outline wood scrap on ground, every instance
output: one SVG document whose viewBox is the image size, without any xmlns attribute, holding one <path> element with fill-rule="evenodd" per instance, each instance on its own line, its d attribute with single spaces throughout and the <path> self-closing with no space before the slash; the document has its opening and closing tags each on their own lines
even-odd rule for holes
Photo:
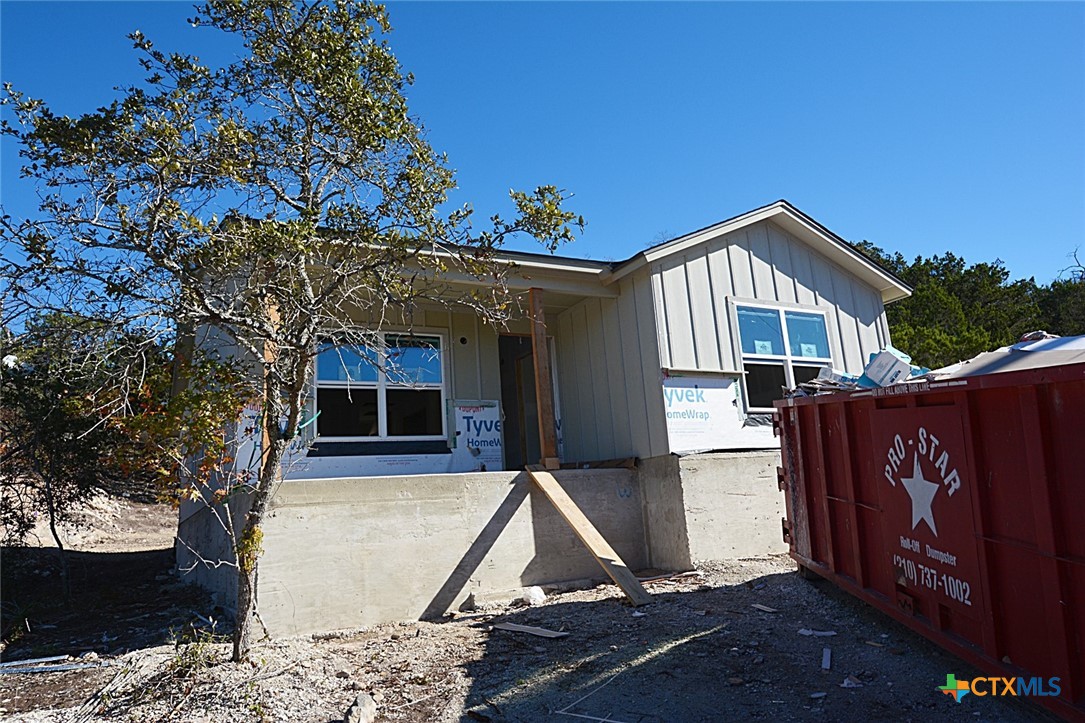
<svg viewBox="0 0 1085 723">
<path fill-rule="evenodd" d="M 569 632 L 560 632 L 538 627 L 522 625 L 514 623 L 500 623 L 493 625 L 494 629 L 497 629 L 514 632 L 521 632 L 546 638 L 559 638 L 568 636 Z"/>
<path fill-rule="evenodd" d="M 26 666 L 47 663 L 53 663 L 59 661 L 66 661 L 72 658 L 68 655 L 59 655 L 57 656 L 45 657 L 39 658 L 10 661 L 0 663 L 0 668 L 7 668 L 21 666 Z"/>
<path fill-rule="evenodd" d="M 696 571 L 688 571 L 690 572 L 670 573 L 658 575 L 640 577 L 636 578 L 643 584 L 648 584 L 660 582 L 677 582 L 691 579 L 692 578 L 703 578 L 703 573 Z"/>
</svg>

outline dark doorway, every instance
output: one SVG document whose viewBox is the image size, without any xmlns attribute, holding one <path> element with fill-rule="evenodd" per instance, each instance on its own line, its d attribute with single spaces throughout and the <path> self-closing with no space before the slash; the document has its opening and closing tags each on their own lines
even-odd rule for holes
<svg viewBox="0 0 1085 723">
<path fill-rule="evenodd" d="M 538 415 L 531 338 L 527 336 L 499 335 L 499 348 L 501 395 L 503 417 L 502 427 L 506 466 L 510 470 L 523 469 L 525 465 L 537 462 L 540 457 Z"/>
</svg>

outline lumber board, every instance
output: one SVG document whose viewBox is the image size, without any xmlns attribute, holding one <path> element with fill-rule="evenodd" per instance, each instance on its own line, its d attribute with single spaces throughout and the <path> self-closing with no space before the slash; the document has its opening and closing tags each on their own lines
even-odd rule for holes
<svg viewBox="0 0 1085 723">
<path fill-rule="evenodd" d="M 568 636 L 569 632 L 559 631 L 555 631 L 539 627 L 529 626 L 506 622 L 493 625 L 494 629 L 516 632 L 522 632 L 546 638 L 559 638 Z"/>
<path fill-rule="evenodd" d="M 527 470 L 535 484 L 551 502 L 592 554 L 610 578 L 619 586 L 634 605 L 639 606 L 652 602 L 652 598 L 614 550 L 551 474 L 537 466 L 529 466 Z"/>
<path fill-rule="evenodd" d="M 532 318 L 532 347 L 540 444 L 541 464 L 547 469 L 557 469 L 560 463 L 558 457 L 556 425 L 554 412 L 553 389 L 544 312 L 542 302 L 542 289 L 532 287 L 529 292 Z"/>
</svg>

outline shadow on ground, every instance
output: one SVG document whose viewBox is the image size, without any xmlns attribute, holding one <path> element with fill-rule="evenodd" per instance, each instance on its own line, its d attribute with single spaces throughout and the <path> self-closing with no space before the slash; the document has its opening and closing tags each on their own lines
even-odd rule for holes
<svg viewBox="0 0 1085 723">
<path fill-rule="evenodd" d="M 66 654 L 77 655 L 92 651 L 100 655 L 113 655 L 168 642 L 188 625 L 204 625 L 197 616 L 216 617 L 208 597 L 197 588 L 181 584 L 171 572 L 175 556 L 172 549 L 111 553 L 89 552 L 66 552 L 70 573 L 71 599 L 65 597 L 57 551 L 50 548 L 8 547 L 0 549 L 2 598 L 2 628 L 5 647 L 0 656 L 5 661 Z"/>
<path fill-rule="evenodd" d="M 631 723 L 737 720 L 1053 721 L 1052 717 L 1023 702 L 987 698 L 958 705 L 937 690 L 951 671 L 959 676 L 980 675 L 976 670 L 827 583 L 811 583 L 792 573 L 763 575 L 742 584 L 671 593 L 654 590 L 654 603 L 635 610 L 622 599 L 561 603 L 525 609 L 476 624 L 486 626 L 504 621 L 568 632 L 567 638 L 549 639 L 495 629 L 487 636 L 484 654 L 464 670 L 471 681 L 462 721 L 590 720 Z M 817 637 L 799 634 L 801 629 L 837 632 L 834 636 Z M 824 648 L 831 648 L 830 670 L 822 670 Z M 841 688 L 848 675 L 861 687 Z"/>
</svg>

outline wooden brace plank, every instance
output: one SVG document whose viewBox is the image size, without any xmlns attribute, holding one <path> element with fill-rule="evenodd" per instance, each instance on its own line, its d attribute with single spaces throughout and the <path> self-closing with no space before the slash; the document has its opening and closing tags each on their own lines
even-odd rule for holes
<svg viewBox="0 0 1085 723">
<path fill-rule="evenodd" d="M 608 543 L 551 474 L 537 466 L 529 466 L 527 470 L 533 481 L 554 506 L 589 550 L 607 574 L 623 591 L 635 606 L 645 605 L 653 601 L 651 596 Z"/>
</svg>

